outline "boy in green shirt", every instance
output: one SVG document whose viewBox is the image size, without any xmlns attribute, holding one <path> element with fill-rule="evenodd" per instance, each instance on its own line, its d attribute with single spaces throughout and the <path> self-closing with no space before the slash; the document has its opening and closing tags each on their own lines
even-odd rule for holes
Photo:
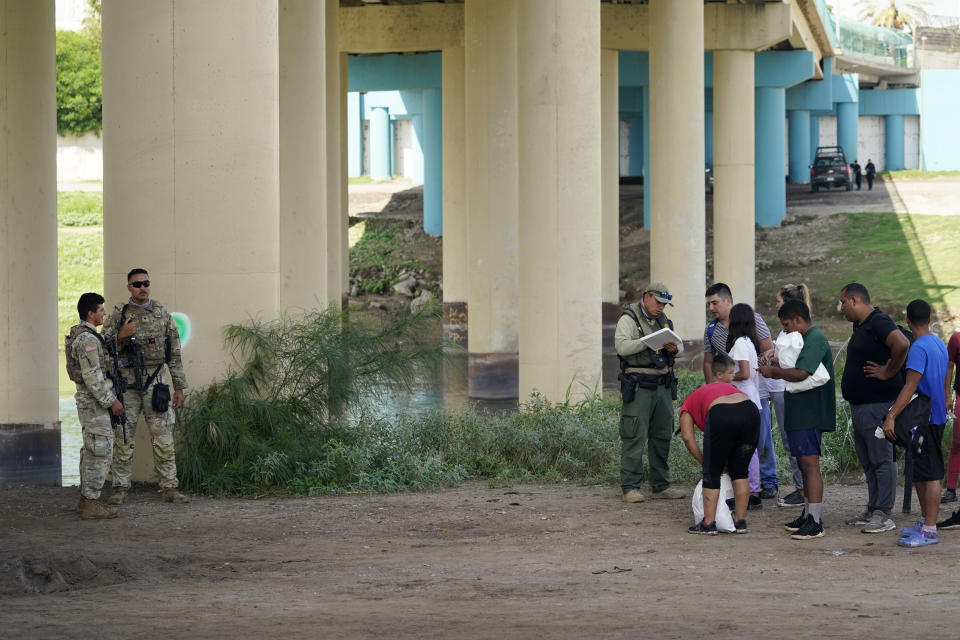
<svg viewBox="0 0 960 640">
<path fill-rule="evenodd" d="M 791 453 L 796 456 L 802 474 L 805 493 L 804 511 L 797 519 L 785 525 L 793 539 L 806 540 L 825 536 L 821 520 L 823 484 L 820 468 L 820 445 L 823 432 L 836 430 L 835 412 L 836 402 L 832 353 L 825 335 L 811 323 L 809 308 L 801 300 L 788 300 L 777 313 L 786 332 L 798 331 L 803 335 L 804 345 L 793 368 L 785 369 L 773 364 L 758 368 L 764 377 L 781 379 L 791 382 L 801 382 L 814 373 L 822 363 L 831 377 L 825 384 L 806 391 L 785 394 L 785 428 Z"/>
</svg>

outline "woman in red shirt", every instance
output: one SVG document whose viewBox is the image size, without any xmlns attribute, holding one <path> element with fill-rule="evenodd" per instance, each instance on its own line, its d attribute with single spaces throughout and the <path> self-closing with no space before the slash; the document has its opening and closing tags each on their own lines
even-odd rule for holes
<svg viewBox="0 0 960 640">
<path fill-rule="evenodd" d="M 720 476 L 726 467 L 733 481 L 735 500 L 735 533 L 748 533 L 745 519 L 749 493 L 748 468 L 751 457 L 756 449 L 760 431 L 760 415 L 756 405 L 750 398 L 731 384 L 734 376 L 734 363 L 727 355 L 715 354 L 711 370 L 717 382 L 703 385 L 687 396 L 680 411 L 679 421 L 683 441 L 691 454 L 702 466 L 704 519 L 688 529 L 688 533 L 714 535 L 718 534 L 715 519 L 720 490 Z M 694 435 L 694 425 L 704 431 L 702 453 Z"/>
</svg>

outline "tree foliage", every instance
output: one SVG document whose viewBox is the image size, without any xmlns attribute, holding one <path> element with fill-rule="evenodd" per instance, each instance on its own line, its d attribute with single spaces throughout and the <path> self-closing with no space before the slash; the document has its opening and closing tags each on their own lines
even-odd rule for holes
<svg viewBox="0 0 960 640">
<path fill-rule="evenodd" d="M 58 31 L 56 37 L 57 93 L 57 130 L 60 135 L 72 134 L 78 136 L 91 131 L 99 134 L 102 127 L 102 93 L 100 43 L 80 33 L 69 31 Z"/>
</svg>

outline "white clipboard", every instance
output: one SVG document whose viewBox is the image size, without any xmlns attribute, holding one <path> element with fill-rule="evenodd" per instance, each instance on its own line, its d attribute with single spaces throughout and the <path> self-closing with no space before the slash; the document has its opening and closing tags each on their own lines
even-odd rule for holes
<svg viewBox="0 0 960 640">
<path fill-rule="evenodd" d="M 678 345 L 682 344 L 682 339 L 672 330 L 668 326 L 653 333 L 641 337 L 640 339 L 643 344 L 654 351 L 660 350 L 666 344 L 672 342 Z"/>
</svg>

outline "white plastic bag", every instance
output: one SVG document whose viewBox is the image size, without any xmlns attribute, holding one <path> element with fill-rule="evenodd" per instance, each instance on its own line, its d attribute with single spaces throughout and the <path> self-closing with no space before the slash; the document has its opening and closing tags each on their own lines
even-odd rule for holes
<svg viewBox="0 0 960 640">
<path fill-rule="evenodd" d="M 725 473 L 721 475 L 721 483 L 719 498 L 716 513 L 716 526 L 719 532 L 731 533 L 735 531 L 733 516 L 729 508 L 726 503 L 726 500 L 734 497 L 732 482 L 730 476 Z M 695 524 L 701 522 L 704 515 L 702 495 L 702 479 L 696 487 L 693 493 L 692 502 L 692 506 Z"/>
<path fill-rule="evenodd" d="M 798 357 L 803 347 L 803 337 L 798 331 L 788 333 L 781 333 L 776 340 L 776 348 L 780 366 L 784 368 L 794 368 Z M 821 386 L 830 380 L 830 376 L 822 362 L 813 374 L 799 382 L 786 382 L 786 391 L 790 393 L 797 393 L 810 390 Z"/>
</svg>

